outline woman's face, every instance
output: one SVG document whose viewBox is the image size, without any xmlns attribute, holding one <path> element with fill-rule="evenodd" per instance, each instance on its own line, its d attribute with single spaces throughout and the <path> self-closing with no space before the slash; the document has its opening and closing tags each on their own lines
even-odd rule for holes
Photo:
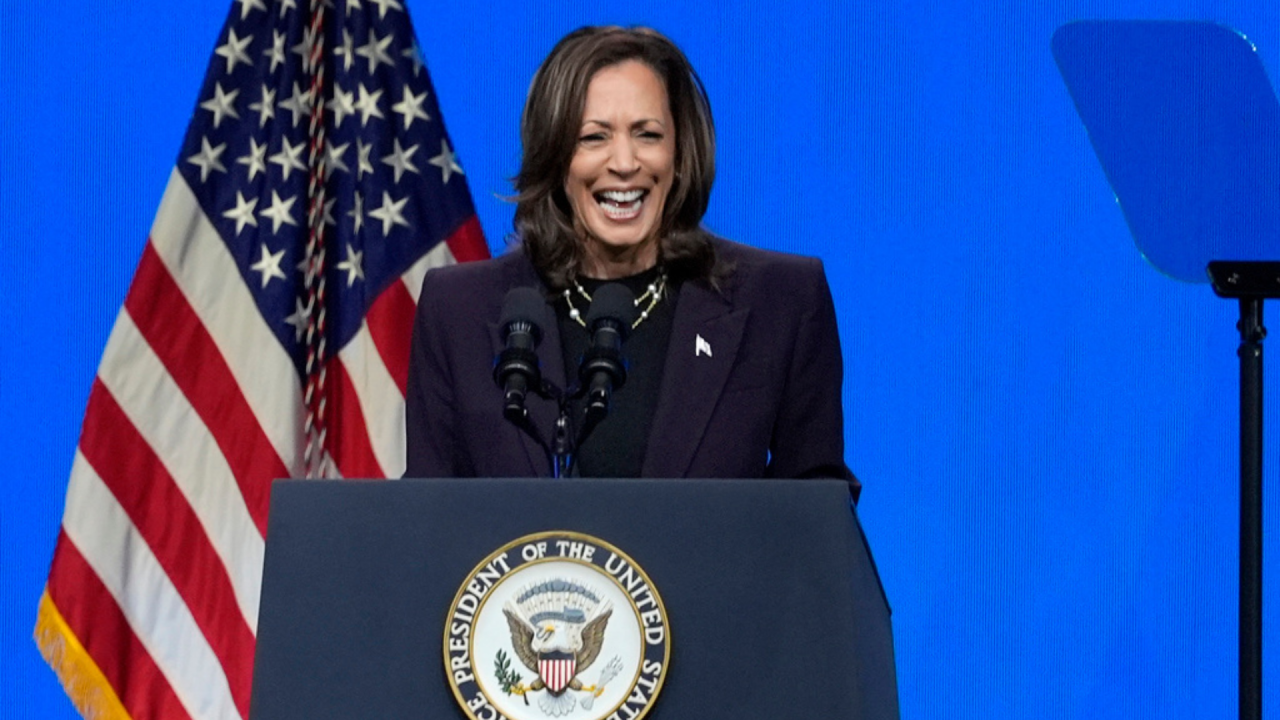
<svg viewBox="0 0 1280 720">
<path fill-rule="evenodd" d="M 665 202 L 674 177 L 675 144 L 674 127 L 664 83 L 648 66 L 638 61 L 630 60 L 598 70 L 588 86 L 578 143 L 565 180 L 565 191 L 580 229 L 585 232 L 585 274 L 603 277 L 610 275 L 602 265 L 638 272 L 656 264 L 658 256 L 658 232 Z"/>
</svg>

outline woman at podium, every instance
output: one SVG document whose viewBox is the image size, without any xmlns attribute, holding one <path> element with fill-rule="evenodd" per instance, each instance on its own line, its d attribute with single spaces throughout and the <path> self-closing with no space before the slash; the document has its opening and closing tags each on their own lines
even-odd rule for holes
<svg viewBox="0 0 1280 720">
<path fill-rule="evenodd" d="M 624 381 L 614 376 L 606 413 L 572 451 L 572 474 L 587 477 L 835 477 L 853 479 L 843 459 L 842 359 L 832 298 L 820 260 L 747 247 L 715 236 L 701 226 L 715 175 L 715 139 L 711 112 L 701 81 L 680 49 L 658 32 L 646 28 L 586 27 L 569 34 L 554 47 L 533 78 L 522 118 L 523 158 L 516 180 L 515 249 L 496 259 L 432 270 L 424 280 L 414 330 L 407 400 L 407 477 L 545 476 L 553 473 L 556 422 L 560 420 L 570 447 L 584 424 L 587 400 L 527 394 L 522 425 L 504 417 L 504 388 L 495 382 L 495 363 L 518 326 L 503 320 L 504 302 L 512 288 L 534 288 L 542 306 L 532 319 L 538 377 L 559 389 L 570 389 L 589 380 L 579 369 L 600 342 L 601 314 L 593 321 L 593 298 L 618 296 L 616 284 L 627 288 L 634 311 L 619 324 Z"/>
</svg>

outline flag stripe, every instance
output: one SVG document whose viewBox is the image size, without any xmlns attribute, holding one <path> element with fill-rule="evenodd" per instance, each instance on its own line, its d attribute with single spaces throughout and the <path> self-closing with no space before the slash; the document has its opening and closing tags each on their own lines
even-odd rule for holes
<svg viewBox="0 0 1280 720">
<path fill-rule="evenodd" d="M 236 383 L 279 458 L 290 471 L 279 477 L 301 476 L 301 449 L 296 439 L 302 435 L 303 409 L 301 385 L 293 362 L 263 318 L 247 287 L 240 280 L 240 270 L 215 227 L 210 223 L 183 176 L 175 168 L 167 186 L 151 232 L 151 243 L 219 350 Z"/>
<path fill-rule="evenodd" d="M 405 461 L 404 392 L 390 373 L 374 343 L 370 327 L 365 323 L 338 355 L 358 401 L 364 421 L 364 433 L 369 440 L 370 448 L 381 471 L 378 477 L 397 477 L 402 474 Z M 385 318 L 387 324 L 403 325 L 402 334 L 408 335 L 414 306 L 410 303 L 406 316 Z M 410 300 L 402 285 L 395 283 L 383 294 L 392 293 Z M 402 373 L 407 374 L 407 365 Z M 397 313 L 405 311 L 396 308 Z"/>
<path fill-rule="evenodd" d="M 385 477 L 372 448 L 366 428 L 365 416 L 361 408 L 358 395 L 346 368 L 339 358 L 328 363 L 328 381 L 332 386 L 328 398 L 329 404 L 327 409 L 328 429 L 325 446 L 336 463 L 341 476 L 348 478 L 380 478 Z M 378 412 L 392 412 L 384 408 Z"/>
<path fill-rule="evenodd" d="M 423 280 L 429 269 L 455 264 L 457 262 L 447 242 L 438 245 L 418 259 L 401 277 L 402 282 L 409 291 L 416 307 L 421 291 Z"/>
<path fill-rule="evenodd" d="M 76 545 L 91 570 L 101 580 L 145 650 L 162 673 L 193 720 L 235 720 L 241 717 L 217 658 L 161 566 L 116 499 L 81 453 L 77 452 L 72 471 L 63 526 L 69 540 Z"/>
<path fill-rule="evenodd" d="M 102 384 L 95 381 L 86 412 L 87 420 L 80 444 L 83 455 L 115 497 L 140 535 L 144 538 L 221 663 L 240 713 L 247 716 L 251 682 L 250 666 L 242 660 L 253 657 L 254 638 L 239 609 L 229 577 L 199 521 L 167 471 Z M 148 484 L 136 483 L 136 477 L 152 478 Z"/>
<path fill-rule="evenodd" d="M 138 331 L 127 311 L 120 311 L 104 355 L 113 359 L 100 366 L 99 378 L 169 474 L 192 509 L 230 577 L 244 621 L 256 632 L 265 539 L 258 531 L 237 486 L 236 479 L 212 435 Z"/>
<path fill-rule="evenodd" d="M 65 532 L 61 531 L 58 537 L 47 587 L 48 597 L 63 619 L 70 637 L 61 638 L 62 642 L 79 644 L 114 692 L 116 701 L 134 718 L 170 718 L 177 720 L 190 717 L 122 614 L 115 600 L 93 571 Z M 84 717 L 99 717 L 99 713 L 110 712 L 113 698 L 94 688 L 88 688 L 78 682 L 68 683 L 64 678 L 64 685 Z"/>
<path fill-rule="evenodd" d="M 220 352 L 149 243 L 145 250 L 125 306 L 140 331 L 211 431 L 234 473 L 247 506 L 260 532 L 265 535 L 271 479 L 291 476 L 262 431 L 252 410 L 238 390 L 238 386 Z"/>
<path fill-rule="evenodd" d="M 484 237 L 477 217 L 472 215 L 453 233 L 446 240 L 454 257 L 459 263 L 485 259 L 489 257 L 488 247 Z"/>
<path fill-rule="evenodd" d="M 374 302 L 367 313 L 365 325 L 348 346 L 355 346 L 361 335 L 367 335 L 373 346 L 361 350 L 376 350 L 376 357 L 380 357 L 392 381 L 398 388 L 402 401 L 406 393 L 413 317 L 416 307 L 415 301 L 403 283 L 392 283 Z"/>
</svg>

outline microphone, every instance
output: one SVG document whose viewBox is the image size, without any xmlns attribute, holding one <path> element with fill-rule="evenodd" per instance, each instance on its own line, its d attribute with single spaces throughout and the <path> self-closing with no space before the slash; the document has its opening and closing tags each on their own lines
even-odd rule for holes
<svg viewBox="0 0 1280 720">
<path fill-rule="evenodd" d="M 505 295 L 499 326 L 505 347 L 496 359 L 493 375 L 494 381 L 503 391 L 503 415 L 517 424 L 526 417 L 525 398 L 531 388 L 536 392 L 541 388 L 542 382 L 539 361 L 536 349 L 542 337 L 542 324 L 548 314 L 545 300 L 537 290 L 529 287 L 516 287 Z"/>
<path fill-rule="evenodd" d="M 622 344 L 629 334 L 638 315 L 633 292 L 619 283 L 610 283 L 602 286 L 595 292 L 584 322 L 591 336 L 590 346 L 584 356 L 579 371 L 580 382 L 586 390 L 586 418 L 588 427 L 594 426 L 607 415 L 612 392 L 626 384 L 626 370 L 621 353 Z"/>
</svg>

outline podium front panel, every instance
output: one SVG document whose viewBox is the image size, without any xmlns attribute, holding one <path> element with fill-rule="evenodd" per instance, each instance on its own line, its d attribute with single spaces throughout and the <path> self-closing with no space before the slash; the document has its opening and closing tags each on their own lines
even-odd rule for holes
<svg viewBox="0 0 1280 720">
<path fill-rule="evenodd" d="M 252 720 L 347 718 L 464 718 L 445 677 L 442 643 L 451 601 L 478 562 L 516 538 L 543 531 L 572 531 L 594 536 L 628 553 L 647 573 L 665 603 L 672 650 L 665 686 L 648 717 L 657 720 L 693 717 L 775 718 L 784 717 L 897 718 L 898 711 L 888 607 L 843 481 L 686 480 L 476 480 L 280 481 L 274 485 L 268 534 L 251 712 Z"/>
</svg>

